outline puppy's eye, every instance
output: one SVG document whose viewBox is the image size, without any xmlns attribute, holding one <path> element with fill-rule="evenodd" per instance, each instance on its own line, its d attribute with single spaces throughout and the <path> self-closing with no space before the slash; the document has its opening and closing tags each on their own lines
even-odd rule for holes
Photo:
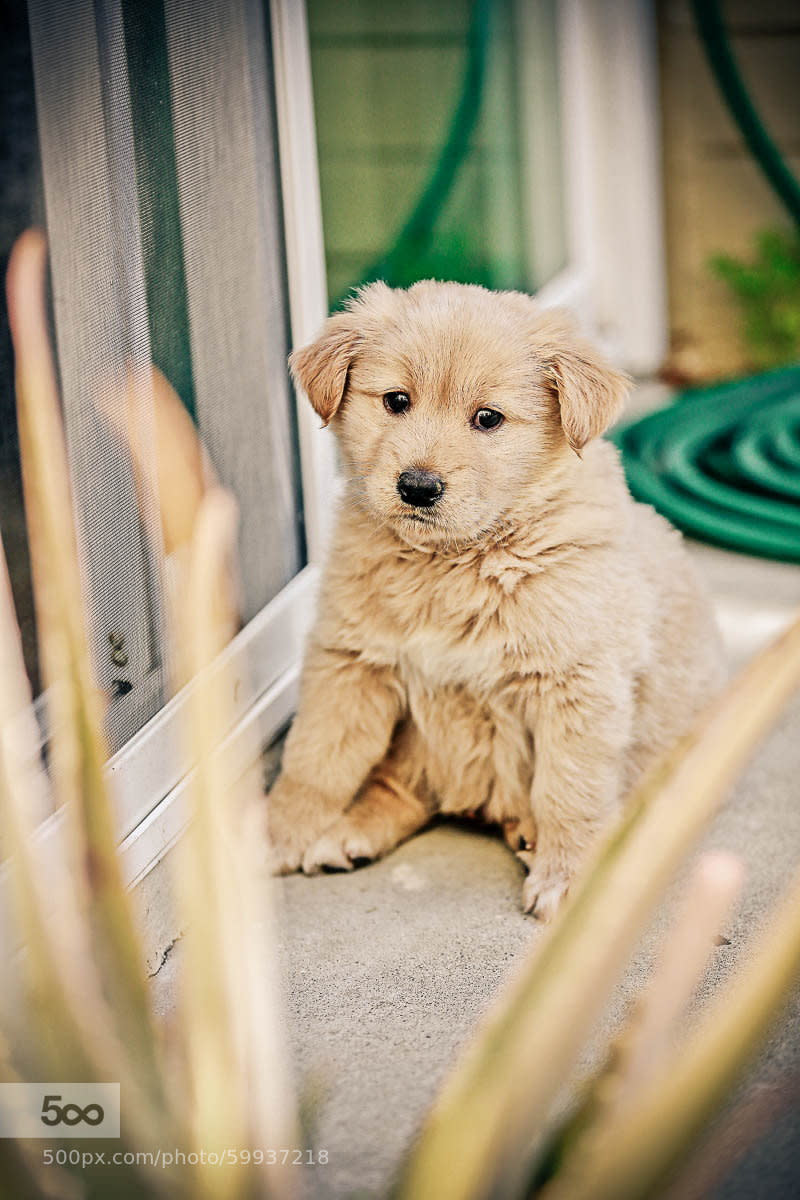
<svg viewBox="0 0 800 1200">
<path fill-rule="evenodd" d="M 472 424 L 476 429 L 485 430 L 490 430 L 498 427 L 504 420 L 503 414 L 496 410 L 486 408 L 482 408 L 475 413 L 472 419 Z"/>
<path fill-rule="evenodd" d="M 406 412 L 410 405 L 410 398 L 407 393 L 400 391 L 392 391 L 384 394 L 383 399 L 384 406 L 390 413 L 399 414 Z"/>
</svg>

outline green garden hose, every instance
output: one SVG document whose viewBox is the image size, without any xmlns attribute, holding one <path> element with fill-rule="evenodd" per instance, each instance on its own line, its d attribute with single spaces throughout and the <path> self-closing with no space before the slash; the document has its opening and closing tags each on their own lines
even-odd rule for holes
<svg viewBox="0 0 800 1200">
<path fill-rule="evenodd" d="M 460 93 L 442 149 L 411 211 L 389 249 L 385 252 L 362 273 L 357 287 L 381 278 L 393 281 L 399 267 L 420 259 L 434 238 L 436 224 L 469 151 L 472 137 L 481 112 L 487 67 L 493 0 L 474 0 L 467 38 L 467 54 Z M 349 287 L 334 307 L 339 306 L 352 291 Z"/>
<path fill-rule="evenodd" d="M 675 403 L 621 430 L 614 438 L 621 449 L 629 485 L 636 498 L 652 504 L 686 532 L 701 539 L 748 553 L 800 563 L 800 366 L 788 366 L 757 376 L 684 393 Z M 738 69 L 716 0 L 692 0 L 699 37 L 722 94 L 753 156 L 793 219 L 800 225 L 800 187 L 758 116 Z"/>
<path fill-rule="evenodd" d="M 758 376 L 689 392 L 668 406 L 620 430 L 613 438 L 621 448 L 629 486 L 637 498 L 653 505 L 687 533 L 706 541 L 748 553 L 800 563 L 800 366 L 780 369 Z"/>
<path fill-rule="evenodd" d="M 800 226 L 800 185 L 783 158 L 776 144 L 764 126 L 745 86 L 729 41 L 717 0 L 692 0 L 692 6 L 699 36 L 714 77 L 731 113 L 745 141 L 769 182 L 795 222 Z"/>
</svg>

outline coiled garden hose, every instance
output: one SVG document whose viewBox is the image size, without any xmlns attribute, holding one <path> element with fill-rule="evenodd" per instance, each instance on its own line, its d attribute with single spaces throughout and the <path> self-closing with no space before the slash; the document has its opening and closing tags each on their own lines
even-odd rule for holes
<svg viewBox="0 0 800 1200">
<path fill-rule="evenodd" d="M 671 405 L 620 430 L 614 439 L 620 447 L 629 484 L 636 498 L 650 503 L 692 536 L 747 553 L 800 563 L 800 366 L 789 366 L 757 376 L 685 393 Z M 800 186 L 761 121 L 741 77 L 724 26 L 717 0 L 693 0 L 692 6 L 701 43 L 725 101 L 758 165 L 796 223 L 800 224 Z"/>
<path fill-rule="evenodd" d="M 800 563 L 800 365 L 683 394 L 676 402 L 620 430 L 613 438 L 620 447 L 631 492 L 639 499 L 654 506 L 684 531 L 700 539 L 751 554 Z"/>
</svg>

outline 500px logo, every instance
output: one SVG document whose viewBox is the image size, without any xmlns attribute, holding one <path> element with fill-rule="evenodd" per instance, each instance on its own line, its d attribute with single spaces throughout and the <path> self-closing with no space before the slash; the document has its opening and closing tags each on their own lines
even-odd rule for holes
<svg viewBox="0 0 800 1200">
<path fill-rule="evenodd" d="M 60 1106 L 54 1102 L 62 1100 L 62 1095 L 45 1095 L 42 1107 L 40 1118 L 43 1123 L 51 1127 L 63 1124 L 73 1127 L 83 1121 L 92 1126 L 97 1126 L 103 1121 L 105 1113 L 103 1107 L 97 1103 L 93 1103 L 81 1108 L 77 1103 L 70 1103 Z"/>
<path fill-rule="evenodd" d="M 118 1138 L 120 1125 L 120 1087 L 118 1083 L 59 1082 L 0 1084 L 0 1137 L 26 1138 Z"/>
</svg>

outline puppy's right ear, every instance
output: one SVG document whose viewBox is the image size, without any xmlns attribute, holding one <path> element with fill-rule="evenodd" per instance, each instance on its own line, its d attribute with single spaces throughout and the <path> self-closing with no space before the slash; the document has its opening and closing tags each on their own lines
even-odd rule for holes
<svg viewBox="0 0 800 1200">
<path fill-rule="evenodd" d="M 348 372 L 363 339 L 356 316 L 351 312 L 342 312 L 329 317 L 319 338 L 309 345 L 293 352 L 288 360 L 293 378 L 307 395 L 313 407 L 326 425 L 336 413 L 344 397 Z"/>
</svg>

